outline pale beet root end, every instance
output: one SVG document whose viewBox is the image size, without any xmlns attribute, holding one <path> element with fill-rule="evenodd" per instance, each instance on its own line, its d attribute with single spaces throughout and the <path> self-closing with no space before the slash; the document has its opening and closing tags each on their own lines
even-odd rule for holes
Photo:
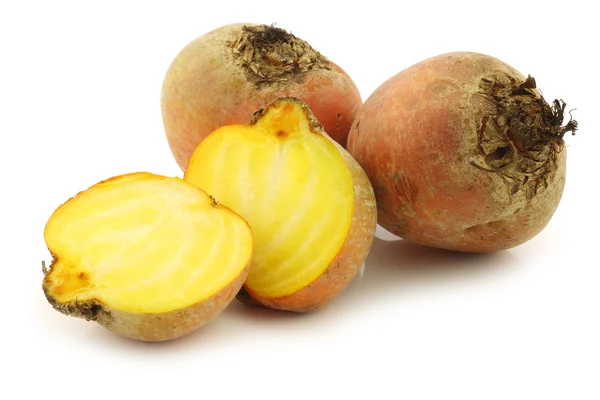
<svg viewBox="0 0 600 400">
<path fill-rule="evenodd" d="M 543 97 L 534 91 L 537 87 L 534 77 L 528 76 L 522 83 L 507 74 L 501 73 L 481 79 L 478 92 L 472 96 L 472 103 L 480 109 L 483 115 L 478 128 L 478 153 L 483 159 L 483 164 L 471 162 L 478 169 L 498 174 L 507 184 L 511 196 L 523 192 L 528 200 L 533 198 L 539 192 L 547 188 L 558 167 L 557 162 L 558 155 L 564 148 L 563 136 L 568 132 L 575 134 L 578 126 L 576 121 L 572 119 L 563 125 L 566 103 L 561 100 L 554 100 L 552 105 L 548 104 Z"/>
<path fill-rule="evenodd" d="M 53 309 L 67 316 L 84 319 L 88 321 L 97 321 L 100 319 L 108 323 L 112 318 L 111 314 L 103 307 L 101 303 L 94 299 L 87 300 L 82 302 L 77 301 L 76 296 L 72 301 L 65 303 L 59 302 L 55 297 L 50 294 L 49 283 L 48 285 L 45 281 L 42 286 L 43 292 L 45 297 Z M 42 260 L 42 271 L 46 277 L 51 270 L 56 260 L 55 256 L 53 259 L 49 267 L 46 267 L 45 262 Z"/>
<path fill-rule="evenodd" d="M 234 60 L 245 72 L 247 80 L 259 88 L 263 86 L 270 86 L 297 80 L 301 80 L 303 75 L 312 70 L 333 69 L 327 58 L 314 49 L 305 41 L 280 28 L 270 25 L 261 25 L 253 26 L 245 25 L 237 38 L 230 43 Z"/>
</svg>

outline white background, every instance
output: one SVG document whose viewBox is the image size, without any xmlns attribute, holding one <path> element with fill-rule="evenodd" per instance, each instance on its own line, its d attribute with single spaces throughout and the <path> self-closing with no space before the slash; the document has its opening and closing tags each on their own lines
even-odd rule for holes
<svg viewBox="0 0 600 400">
<path fill-rule="evenodd" d="M 0 157 L 2 176 L 0 218 L 1 250 L 0 399 L 21 399 L 31 394 L 43 399 L 148 398 L 344 398 L 353 396 L 370 399 L 600 399 L 600 263 L 598 259 L 598 213 L 599 109 L 597 12 L 581 1 L 424 2 L 264 1 L 123 2 L 3 1 L 0 6 Z M 126 172 L 144 170 L 167 175 L 180 175 L 163 135 L 159 101 L 162 79 L 173 57 L 190 40 L 214 28 L 232 22 L 274 23 L 302 38 L 345 69 L 356 82 L 364 99 L 387 78 L 422 59 L 448 51 L 469 50 L 490 54 L 535 77 L 546 99 L 563 98 L 581 126 L 577 136 L 568 136 L 568 175 L 564 197 L 550 224 L 538 237 L 512 250 L 485 256 L 471 256 L 415 247 L 379 231 L 363 275 L 326 308 L 307 316 L 245 308 L 235 302 L 208 326 L 185 338 L 162 344 L 145 344 L 122 339 L 95 324 L 57 314 L 46 302 L 41 291 L 41 259 L 49 259 L 41 233 L 53 209 L 73 195 L 102 179 Z"/>
</svg>

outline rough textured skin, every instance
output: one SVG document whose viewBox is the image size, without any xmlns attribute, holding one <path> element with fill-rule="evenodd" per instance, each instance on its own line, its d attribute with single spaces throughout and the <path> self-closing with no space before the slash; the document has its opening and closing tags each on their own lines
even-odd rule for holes
<svg viewBox="0 0 600 400">
<path fill-rule="evenodd" d="M 266 298 L 255 294 L 245 287 L 238 296 L 238 300 L 250 305 L 262 305 L 276 309 L 295 312 L 307 312 L 316 310 L 331 302 L 335 297 L 345 289 L 359 271 L 369 252 L 374 239 L 377 222 L 377 207 L 372 186 L 367 176 L 361 167 L 346 150 L 328 136 L 308 108 L 304 107 L 307 116 L 311 122 L 311 127 L 314 132 L 319 132 L 330 139 L 342 154 L 352 176 L 354 196 L 354 207 L 351 225 L 348 235 L 338 254 L 319 278 L 306 287 L 290 295 L 277 298 Z M 260 117 L 261 109 L 255 114 Z"/>
<path fill-rule="evenodd" d="M 96 322 L 113 332 L 124 337 L 141 341 L 164 341 L 176 339 L 191 333 L 209 323 L 229 305 L 242 286 L 247 276 L 251 264 L 251 260 L 239 276 L 229 284 L 209 298 L 199 303 L 180 310 L 176 310 L 167 313 L 149 314 L 141 314 L 125 312 L 108 308 L 96 299 L 85 303 L 58 303 L 53 297 L 47 285 L 43 283 L 43 289 L 49 303 L 58 311 L 66 315 Z"/>
<path fill-rule="evenodd" d="M 365 170 L 373 185 L 378 203 L 378 221 L 381 226 L 402 238 L 428 246 L 468 252 L 487 252 L 507 249 L 523 243 L 534 237 L 547 225 L 559 203 L 565 183 L 566 152 L 563 146 L 552 148 L 553 166 L 544 183 L 533 192 L 516 188 L 499 171 L 487 171 L 472 164 L 486 165 L 484 157 L 481 153 L 478 133 L 486 110 L 476 99 L 482 78 L 501 73 L 523 82 L 527 78 L 498 59 L 482 54 L 461 52 L 445 54 L 425 60 L 393 76 L 379 87 L 365 102 L 352 126 L 348 141 L 348 150 Z"/>
<path fill-rule="evenodd" d="M 348 132 L 362 102 L 358 89 L 349 76 L 337 65 L 319 55 L 326 66 L 297 72 L 291 79 L 282 79 L 264 85 L 248 79 L 248 71 L 240 65 L 231 46 L 238 40 L 244 26 L 256 27 L 260 25 L 240 24 L 222 26 L 201 36 L 186 45 L 173 61 L 165 76 L 161 97 L 162 118 L 169 146 L 180 168 L 184 171 L 196 146 L 215 129 L 224 125 L 248 123 L 254 112 L 276 98 L 291 96 L 299 98 L 308 104 L 329 135 L 344 147 Z"/>
</svg>

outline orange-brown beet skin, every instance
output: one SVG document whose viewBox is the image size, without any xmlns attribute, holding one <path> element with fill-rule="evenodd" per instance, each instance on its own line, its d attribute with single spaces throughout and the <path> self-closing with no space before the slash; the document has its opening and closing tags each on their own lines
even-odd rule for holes
<svg viewBox="0 0 600 400">
<path fill-rule="evenodd" d="M 379 87 L 366 101 L 355 120 L 348 139 L 348 150 L 364 169 L 373 184 L 378 204 L 378 221 L 381 226 L 402 238 L 428 246 L 468 252 L 486 252 L 507 249 L 523 243 L 537 235 L 548 223 L 559 203 L 565 183 L 565 149 L 557 150 L 555 171 L 549 180 L 548 186 L 529 199 L 523 191 L 511 194 L 510 187 L 501 175 L 474 167 L 471 163 L 483 164 L 478 149 L 478 131 L 483 115 L 480 105 L 472 99 L 482 78 L 500 72 L 524 81 L 525 77 L 514 69 L 497 59 L 483 54 L 458 52 L 445 54 L 425 60 L 393 76 Z"/>
</svg>

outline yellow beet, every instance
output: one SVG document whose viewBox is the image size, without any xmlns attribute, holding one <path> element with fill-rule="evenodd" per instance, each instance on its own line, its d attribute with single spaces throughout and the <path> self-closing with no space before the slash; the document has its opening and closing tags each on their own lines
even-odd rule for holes
<svg viewBox="0 0 600 400">
<path fill-rule="evenodd" d="M 57 310 L 67 315 L 94 321 L 122 336 L 142 341 L 164 341 L 184 336 L 208 323 L 232 301 L 246 278 L 252 258 L 253 240 L 251 229 L 244 219 L 223 205 L 217 203 L 206 193 L 181 179 L 140 172 L 115 177 L 96 184 L 67 201 L 52 214 L 45 227 L 44 238 L 53 258 L 52 264 L 45 271 L 42 287 L 48 301 Z"/>
<path fill-rule="evenodd" d="M 257 111 L 254 120 L 248 124 L 226 125 L 212 132 L 194 151 L 183 178 L 206 191 L 246 219 L 252 228 L 255 241 L 253 264 L 239 299 L 287 311 L 303 312 L 315 310 L 327 304 L 349 284 L 366 258 L 374 237 L 376 225 L 376 206 L 372 187 L 364 171 L 342 147 L 327 135 L 306 104 L 295 98 L 279 98 Z"/>
</svg>

